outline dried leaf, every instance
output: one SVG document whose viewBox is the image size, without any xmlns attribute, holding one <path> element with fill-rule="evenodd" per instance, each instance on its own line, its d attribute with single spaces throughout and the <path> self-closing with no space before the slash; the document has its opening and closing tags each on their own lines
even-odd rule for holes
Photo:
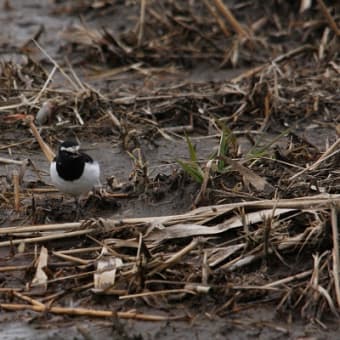
<svg viewBox="0 0 340 340">
<path fill-rule="evenodd" d="M 112 288 L 115 284 L 116 276 L 117 269 L 121 267 L 123 263 L 122 259 L 118 257 L 110 255 L 106 247 L 104 246 L 97 264 L 97 269 L 94 275 L 94 289 L 91 290 L 96 293 L 101 293 L 105 291 L 107 293 L 108 288 Z"/>
<path fill-rule="evenodd" d="M 26 246 L 25 242 L 20 242 L 20 243 L 17 248 L 18 253 L 24 253 Z"/>
<path fill-rule="evenodd" d="M 148 235 L 144 237 L 147 240 L 155 240 L 160 241 L 175 238 L 179 238 L 203 235 L 213 235 L 218 234 L 243 226 L 244 218 L 248 225 L 260 222 L 268 218 L 274 217 L 297 209 L 292 209 L 267 209 L 249 213 L 243 217 L 235 216 L 221 223 L 214 226 L 206 226 L 198 224 L 193 224 L 189 223 L 187 224 L 181 223 L 167 227 L 161 230 L 153 229 Z"/>
<path fill-rule="evenodd" d="M 97 30 L 93 29 L 89 29 L 85 27 L 77 25 L 76 25 L 72 27 L 69 27 L 60 33 L 60 38 L 71 43 L 75 43 L 79 44 L 92 46 L 100 43 L 102 39 L 102 34 Z"/>
<path fill-rule="evenodd" d="M 211 251 L 211 255 L 209 256 L 208 263 L 210 267 L 213 267 L 224 261 L 230 257 L 232 255 L 241 249 L 245 247 L 246 243 L 239 243 L 241 244 L 231 245 L 231 246 L 214 249 Z"/>
<path fill-rule="evenodd" d="M 53 112 L 56 107 L 56 105 L 52 100 L 48 100 L 44 102 L 38 112 L 37 111 L 36 117 L 35 119 L 38 124 L 38 125 L 42 125 L 46 123 L 50 118 L 51 117 Z"/>
<path fill-rule="evenodd" d="M 256 174 L 255 172 L 236 161 L 228 157 L 220 157 L 224 160 L 229 164 L 231 165 L 233 169 L 237 171 L 242 175 L 245 182 L 245 184 L 250 183 L 256 190 L 260 192 L 263 191 L 270 191 L 270 192 L 274 190 L 271 184 L 270 184 L 262 177 Z"/>
<path fill-rule="evenodd" d="M 47 282 L 48 278 L 47 275 L 43 269 L 47 267 L 48 259 L 48 249 L 43 246 L 42 245 L 39 257 L 37 263 L 37 267 L 35 275 L 32 281 L 32 285 L 37 286 L 43 287 L 45 291 L 47 288 Z"/>
<path fill-rule="evenodd" d="M 302 13 L 307 10 L 311 8 L 312 4 L 312 0 L 301 0 L 300 7 L 300 8 L 299 12 Z"/>
</svg>

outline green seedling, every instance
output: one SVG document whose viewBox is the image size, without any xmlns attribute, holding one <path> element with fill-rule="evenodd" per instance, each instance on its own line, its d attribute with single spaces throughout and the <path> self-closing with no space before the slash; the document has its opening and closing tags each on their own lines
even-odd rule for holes
<svg viewBox="0 0 340 340">
<path fill-rule="evenodd" d="M 191 176 L 194 180 L 200 184 L 204 183 L 203 182 L 204 176 L 204 172 L 199 163 L 197 159 L 197 152 L 189 137 L 186 134 L 185 136 L 188 147 L 190 160 L 189 161 L 177 160 L 177 161 L 184 171 Z"/>
</svg>

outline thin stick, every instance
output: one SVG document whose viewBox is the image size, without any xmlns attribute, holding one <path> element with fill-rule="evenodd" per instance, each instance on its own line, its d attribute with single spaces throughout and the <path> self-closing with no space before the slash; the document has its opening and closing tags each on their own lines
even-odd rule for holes
<svg viewBox="0 0 340 340">
<path fill-rule="evenodd" d="M 340 30 L 338 27 L 336 22 L 331 15 L 328 10 L 326 6 L 323 1 L 324 0 L 317 0 L 318 4 L 319 5 L 322 12 L 328 22 L 329 25 L 338 37 L 340 36 Z"/>
<path fill-rule="evenodd" d="M 187 318 L 186 316 L 162 316 L 158 315 L 146 314 L 134 312 L 119 312 L 108 310 L 98 310 L 82 308 L 51 307 L 32 305 L 33 306 L 22 304 L 9 304 L 1 303 L 0 308 L 7 310 L 17 311 L 24 310 L 32 310 L 38 312 L 47 312 L 56 314 L 67 315 L 87 316 L 92 317 L 108 317 L 110 318 L 115 317 L 123 319 L 133 319 L 147 321 L 158 321 L 179 320 L 183 320 Z"/>
<path fill-rule="evenodd" d="M 338 227 L 337 210 L 335 206 L 333 206 L 331 210 L 331 223 L 332 227 L 333 247 L 332 253 L 333 261 L 333 274 L 335 290 L 338 307 L 340 307 L 340 288 L 339 275 L 340 271 L 339 264 L 340 264 L 339 257 L 339 250 L 338 231 Z"/>
</svg>

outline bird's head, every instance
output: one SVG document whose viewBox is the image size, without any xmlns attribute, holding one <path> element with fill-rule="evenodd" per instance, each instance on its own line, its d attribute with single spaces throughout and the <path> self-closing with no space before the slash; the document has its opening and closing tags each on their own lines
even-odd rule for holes
<svg viewBox="0 0 340 340">
<path fill-rule="evenodd" d="M 59 149 L 59 153 L 63 154 L 67 154 L 69 156 L 75 156 L 79 155 L 79 151 L 80 145 L 75 141 L 65 141 L 60 145 Z"/>
</svg>

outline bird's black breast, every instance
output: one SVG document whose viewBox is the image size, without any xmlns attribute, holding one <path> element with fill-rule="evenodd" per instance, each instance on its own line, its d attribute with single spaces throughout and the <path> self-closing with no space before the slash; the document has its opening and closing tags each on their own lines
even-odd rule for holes
<svg viewBox="0 0 340 340">
<path fill-rule="evenodd" d="M 92 163 L 93 161 L 90 156 L 86 154 L 80 153 L 76 155 L 65 152 L 60 152 L 56 158 L 56 169 L 59 176 L 65 180 L 69 181 L 73 181 L 79 179 L 83 173 L 86 162 Z"/>
</svg>

